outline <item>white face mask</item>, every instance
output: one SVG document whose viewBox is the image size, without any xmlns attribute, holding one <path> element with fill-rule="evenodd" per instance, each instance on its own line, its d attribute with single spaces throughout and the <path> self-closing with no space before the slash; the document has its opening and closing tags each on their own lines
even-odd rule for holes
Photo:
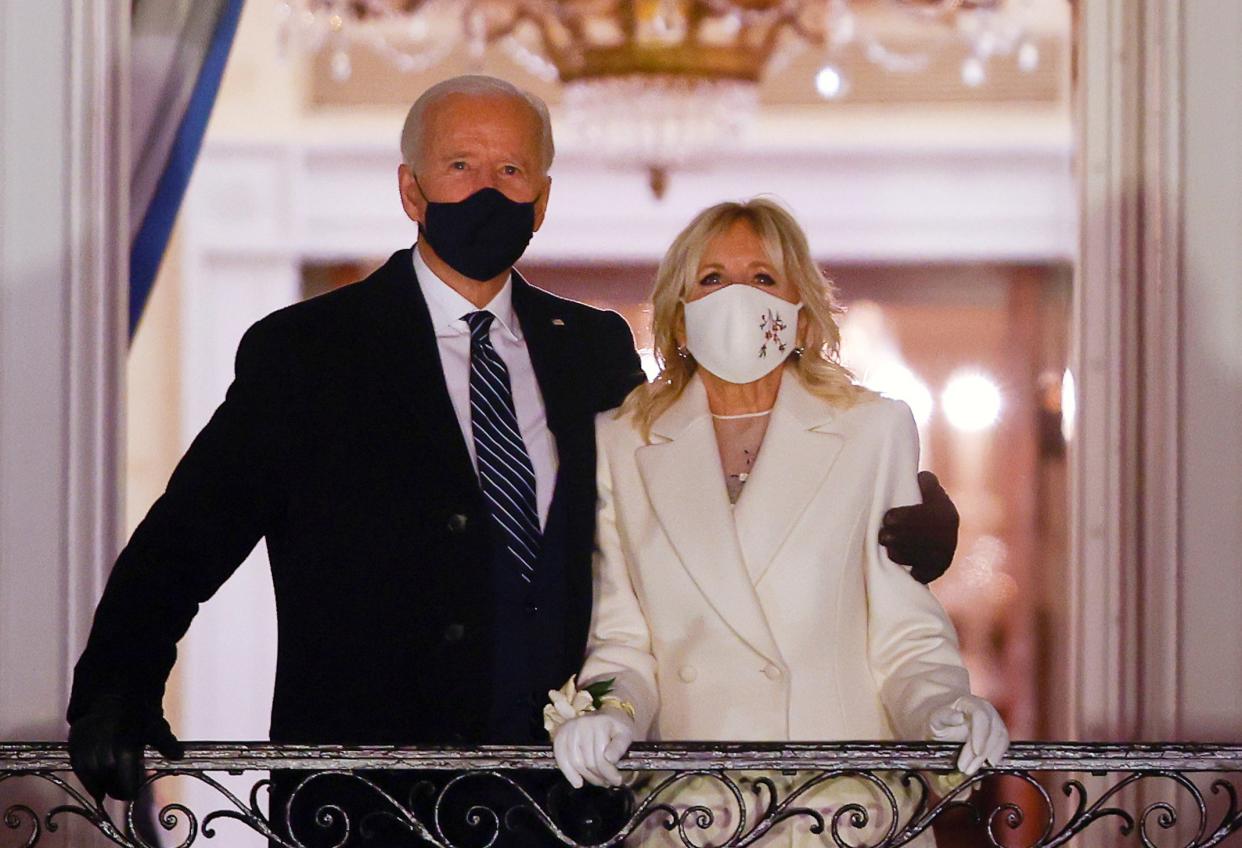
<svg viewBox="0 0 1242 848">
<path fill-rule="evenodd" d="M 753 286 L 741 283 L 728 285 L 702 298 L 684 304 L 687 348 L 701 366 L 726 382 L 742 384 L 758 380 L 779 366 L 794 349 L 797 337 L 799 304 L 794 304 Z"/>
</svg>

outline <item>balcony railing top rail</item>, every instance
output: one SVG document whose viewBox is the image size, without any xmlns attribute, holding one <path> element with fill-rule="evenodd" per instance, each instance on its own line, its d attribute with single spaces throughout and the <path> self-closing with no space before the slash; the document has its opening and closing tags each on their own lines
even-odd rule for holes
<svg viewBox="0 0 1242 848">
<path fill-rule="evenodd" d="M 462 771 L 512 768 L 551 769 L 557 767 L 549 746 L 409 747 L 281 744 L 266 742 L 186 742 L 184 760 L 168 761 L 148 749 L 148 769 L 155 771 L 311 769 L 341 771 L 365 769 Z M 800 743 L 710 742 L 706 743 L 635 743 L 621 764 L 622 769 L 645 771 L 669 770 L 828 769 L 952 771 L 958 746 L 952 743 Z M 1242 744 L 1014 742 L 1005 757 L 1002 771 L 1126 772 L 1160 770 L 1242 772 Z M 16 770 L 67 770 L 71 768 L 66 744 L 53 742 L 0 742 L 0 772 Z"/>
</svg>

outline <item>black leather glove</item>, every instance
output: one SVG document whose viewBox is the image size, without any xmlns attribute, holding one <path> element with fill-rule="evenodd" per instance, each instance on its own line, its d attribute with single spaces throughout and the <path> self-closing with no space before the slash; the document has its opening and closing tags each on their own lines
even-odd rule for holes
<svg viewBox="0 0 1242 848">
<path fill-rule="evenodd" d="M 149 744 L 168 759 L 182 759 L 185 750 L 172 732 L 160 709 L 140 706 L 119 696 L 104 695 L 70 725 L 68 744 L 72 767 L 84 787 L 99 803 L 105 794 L 120 800 L 134 800 L 145 775 L 144 746 Z"/>
<path fill-rule="evenodd" d="M 922 504 L 893 508 L 885 513 L 879 535 L 879 542 L 887 549 L 889 557 L 896 563 L 909 566 L 913 577 L 924 584 L 929 583 L 940 577 L 950 567 L 956 547 L 960 520 L 955 506 L 932 472 L 924 470 L 917 475 L 922 498 Z"/>
</svg>

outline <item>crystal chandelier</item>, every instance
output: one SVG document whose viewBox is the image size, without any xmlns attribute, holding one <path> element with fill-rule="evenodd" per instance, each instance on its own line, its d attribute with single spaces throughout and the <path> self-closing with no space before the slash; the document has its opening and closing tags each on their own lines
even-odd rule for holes
<svg viewBox="0 0 1242 848">
<path fill-rule="evenodd" d="M 991 57 L 1016 54 L 1021 68 L 1032 69 L 1039 57 L 1010 7 L 1028 4 L 1033 0 L 279 0 L 287 19 L 287 36 L 312 50 L 330 50 L 333 76 L 349 77 L 349 47 L 362 43 L 387 56 L 403 71 L 426 70 L 460 47 L 479 57 L 492 44 L 500 47 L 529 72 L 562 85 L 565 122 L 584 145 L 614 163 L 640 166 L 648 170 L 656 196 L 662 194 L 667 173 L 733 143 L 755 119 L 760 76 L 804 46 L 838 48 L 856 42 L 869 61 L 891 72 L 917 72 L 927 65 L 927 56 L 890 50 L 854 7 L 885 5 L 957 32 L 970 49 L 961 69 L 964 85 L 979 85 Z M 815 81 L 824 98 L 840 96 L 848 85 L 838 70 L 826 64 Z"/>
</svg>

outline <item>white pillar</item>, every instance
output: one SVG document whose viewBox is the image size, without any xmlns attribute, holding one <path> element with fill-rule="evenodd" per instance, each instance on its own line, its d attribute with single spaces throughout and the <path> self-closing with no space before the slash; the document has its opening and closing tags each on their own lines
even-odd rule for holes
<svg viewBox="0 0 1242 848">
<path fill-rule="evenodd" d="M 1233 0 L 1097 0 L 1077 4 L 1080 186 L 1083 224 L 1075 316 L 1079 433 L 1073 448 L 1075 519 L 1071 582 L 1076 732 L 1080 737 L 1224 740 L 1242 737 L 1235 704 L 1242 685 L 1242 583 L 1237 576 L 1242 552 L 1242 343 L 1242 244 L 1242 61 L 1236 49 L 1242 34 L 1242 5 Z"/>
<path fill-rule="evenodd" d="M 1174 732 L 1183 738 L 1241 739 L 1238 702 L 1242 687 L 1242 384 L 1242 58 L 1242 5 L 1234 0 L 1184 0 L 1182 21 L 1183 47 L 1180 216 L 1174 224 L 1180 237 L 1182 341 L 1179 358 L 1163 365 L 1181 378 L 1180 539 L 1181 621 L 1178 658 L 1181 708 Z"/>
<path fill-rule="evenodd" d="M 122 505 L 120 480 L 122 368 L 125 349 L 127 148 L 128 4 L 96 0 L 51 0 L 35 4 L 9 0 L 0 5 L 0 285 L 0 739 L 64 739 L 64 714 L 73 664 L 82 647 L 103 580 L 119 547 Z M 35 801 L 38 786 L 14 781 L 2 787 L 38 807 L 72 800 L 49 788 Z M 63 817 L 64 826 L 39 844 L 94 844 Z"/>
<path fill-rule="evenodd" d="M 127 192 L 124 101 L 129 9 L 104 0 L 63 0 L 37 4 L 6 2 L 0 9 L 0 125 L 3 129 L 0 159 L 0 502 L 0 738 L 62 739 L 70 671 L 81 649 L 99 591 L 119 547 L 121 505 L 119 477 L 127 256 L 125 203 Z"/>
</svg>

